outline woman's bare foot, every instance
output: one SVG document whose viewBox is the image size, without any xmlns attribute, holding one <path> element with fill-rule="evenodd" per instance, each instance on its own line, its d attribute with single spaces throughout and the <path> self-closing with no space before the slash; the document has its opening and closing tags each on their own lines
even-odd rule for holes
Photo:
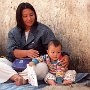
<svg viewBox="0 0 90 90">
<path fill-rule="evenodd" d="M 23 79 L 23 85 L 28 84 L 28 80 Z"/>
<path fill-rule="evenodd" d="M 23 76 L 22 78 L 20 75 L 16 74 L 14 75 L 10 78 L 10 79 L 15 82 L 16 85 L 18 86 L 26 84 L 27 82 L 24 78 L 23 80 Z"/>
</svg>

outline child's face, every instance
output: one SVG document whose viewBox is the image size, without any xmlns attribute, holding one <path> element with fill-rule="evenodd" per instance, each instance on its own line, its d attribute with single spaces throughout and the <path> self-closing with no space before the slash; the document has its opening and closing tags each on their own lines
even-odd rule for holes
<svg viewBox="0 0 90 90">
<path fill-rule="evenodd" d="M 61 46 L 57 46 L 56 48 L 53 44 L 51 45 L 50 45 L 47 51 L 48 54 L 52 61 L 54 61 L 58 59 L 59 59 L 59 58 L 61 54 Z"/>
</svg>

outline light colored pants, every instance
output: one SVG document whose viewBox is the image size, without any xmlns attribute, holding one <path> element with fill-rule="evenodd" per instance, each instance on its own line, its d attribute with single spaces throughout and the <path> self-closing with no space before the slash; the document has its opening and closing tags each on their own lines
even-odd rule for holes
<svg viewBox="0 0 90 90">
<path fill-rule="evenodd" d="M 11 78 L 14 74 L 18 74 L 22 76 L 25 80 L 28 79 L 28 73 L 27 70 L 28 72 L 27 67 L 24 71 L 17 73 L 14 69 L 13 71 L 12 64 L 9 60 L 8 60 L 5 58 L 0 58 L 0 83 L 3 83 L 10 79 L 10 76 Z M 46 75 L 48 71 L 47 65 L 44 63 L 40 63 L 38 64 L 37 64 L 35 68 L 38 80 L 43 80 L 41 79 L 45 78 Z"/>
<path fill-rule="evenodd" d="M 56 76 L 48 72 L 45 78 L 44 79 L 44 80 L 47 84 L 47 80 L 51 80 L 56 81 Z"/>
<path fill-rule="evenodd" d="M 69 70 L 65 73 L 64 77 L 61 77 L 65 80 L 71 80 L 73 83 L 75 81 L 76 73 L 76 71 L 74 70 Z M 50 79 L 56 81 L 56 76 L 50 73 L 48 73 L 44 79 L 47 84 L 47 80 Z"/>
</svg>

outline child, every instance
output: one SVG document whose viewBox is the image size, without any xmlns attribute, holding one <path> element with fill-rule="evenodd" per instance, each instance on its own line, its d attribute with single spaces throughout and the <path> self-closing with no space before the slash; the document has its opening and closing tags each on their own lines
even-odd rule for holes
<svg viewBox="0 0 90 90">
<path fill-rule="evenodd" d="M 59 41 L 57 40 L 52 40 L 54 41 L 50 41 L 50 44 L 49 42 L 48 47 L 47 54 L 39 57 L 32 60 L 33 61 L 29 63 L 30 66 L 34 65 L 40 62 L 45 62 L 47 64 L 49 71 L 44 79 L 46 83 L 48 83 L 50 85 L 55 85 L 63 83 L 64 84 L 70 84 L 74 82 L 75 78 L 75 76 L 76 72 L 74 70 L 74 73 L 70 72 L 70 76 L 68 77 L 72 76 L 71 77 L 73 76 L 73 79 L 69 79 L 71 78 L 67 79 L 67 78 L 63 76 L 67 76 L 67 77 L 69 76 L 65 75 L 66 70 L 67 72 L 67 67 L 63 67 L 63 65 L 61 63 L 62 57 L 63 57 L 61 53 L 62 49 L 62 47 Z"/>
</svg>

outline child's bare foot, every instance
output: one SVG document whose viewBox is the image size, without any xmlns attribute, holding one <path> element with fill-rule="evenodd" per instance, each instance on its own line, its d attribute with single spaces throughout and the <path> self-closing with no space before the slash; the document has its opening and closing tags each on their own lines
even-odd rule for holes
<svg viewBox="0 0 90 90">
<path fill-rule="evenodd" d="M 71 80 L 64 80 L 63 83 L 65 85 L 69 85 L 73 83 Z"/>
<path fill-rule="evenodd" d="M 58 84 L 54 83 L 49 84 L 52 86 L 56 86 Z"/>
<path fill-rule="evenodd" d="M 56 86 L 56 84 L 54 80 L 52 80 L 48 79 L 47 82 L 49 85 Z"/>
<path fill-rule="evenodd" d="M 16 85 L 18 86 L 26 84 L 27 82 L 24 78 L 23 80 L 23 76 L 22 78 L 20 75 L 16 74 L 14 75 L 10 78 L 10 79 L 15 82 Z"/>
</svg>

